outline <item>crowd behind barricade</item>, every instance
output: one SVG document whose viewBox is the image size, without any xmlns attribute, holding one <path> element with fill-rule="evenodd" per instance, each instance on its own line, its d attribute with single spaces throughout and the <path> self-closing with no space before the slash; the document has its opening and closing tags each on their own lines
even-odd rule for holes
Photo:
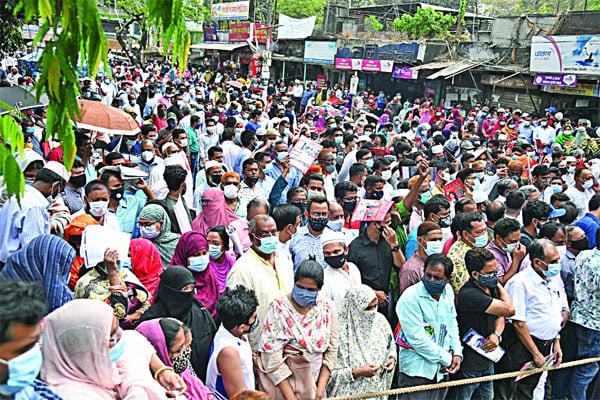
<svg viewBox="0 0 600 400">
<path fill-rule="evenodd" d="M 600 356 L 600 159 L 596 142 L 600 132 L 588 119 L 572 120 L 553 106 L 538 114 L 486 105 L 442 107 L 430 100 L 368 91 L 352 95 L 340 84 L 317 89 L 312 82 L 279 82 L 261 86 L 226 69 L 177 71 L 168 65 L 151 63 L 141 68 L 116 63 L 111 74 L 81 79 L 81 97 L 121 109 L 141 125 L 138 133 L 129 136 L 75 128 L 76 159 L 69 172 L 63 163 L 63 150 L 45 129 L 45 108 L 23 110 L 20 121 L 27 149 L 17 159 L 27 184 L 21 200 L 3 195 L 0 211 L 0 399 L 281 399 L 318 399 L 478 377 Z M 406 399 L 599 399 L 597 363 L 542 374 L 401 395 Z M 33 81 L 15 66 L 0 72 L 0 86 L 27 86 Z"/>
</svg>

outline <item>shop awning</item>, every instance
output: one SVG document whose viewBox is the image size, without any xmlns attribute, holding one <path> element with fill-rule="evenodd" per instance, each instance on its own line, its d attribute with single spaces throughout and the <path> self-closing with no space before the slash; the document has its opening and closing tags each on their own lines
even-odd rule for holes
<svg viewBox="0 0 600 400">
<path fill-rule="evenodd" d="M 206 50 L 229 51 L 233 51 L 235 50 L 249 45 L 246 43 L 223 43 L 203 42 L 205 43 L 200 43 L 190 46 L 191 51 L 197 49 Z"/>
<path fill-rule="evenodd" d="M 479 63 L 475 63 L 468 61 L 456 61 L 450 65 L 431 75 L 426 78 L 432 80 L 442 77 L 448 79 L 467 71 L 480 65 L 488 61 Z"/>
<path fill-rule="evenodd" d="M 445 61 L 443 62 L 436 62 L 425 64 L 420 65 L 410 68 L 414 71 L 423 70 L 430 70 L 446 68 L 454 63 L 451 61 Z"/>
</svg>

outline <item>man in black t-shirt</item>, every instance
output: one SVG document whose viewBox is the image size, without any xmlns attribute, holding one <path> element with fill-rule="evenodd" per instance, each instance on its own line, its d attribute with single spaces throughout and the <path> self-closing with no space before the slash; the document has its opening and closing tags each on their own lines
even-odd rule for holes
<svg viewBox="0 0 600 400">
<path fill-rule="evenodd" d="M 498 282 L 498 266 L 494 255 L 488 250 L 484 248 L 475 248 L 468 251 L 465 255 L 465 264 L 470 277 L 469 281 L 460 289 L 457 299 L 457 313 L 459 332 L 461 340 L 471 328 L 488 340 L 480 348 L 489 351 L 493 351 L 500 345 L 505 324 L 504 317 L 514 316 L 515 310 L 511 298 Z M 463 359 L 460 370 L 453 378 L 462 379 L 494 375 L 494 362 L 472 350 L 468 345 L 464 344 Z M 492 381 L 484 383 L 458 386 L 450 389 L 447 399 L 455 399 L 468 400 L 474 398 L 485 400 L 494 400 Z"/>
</svg>

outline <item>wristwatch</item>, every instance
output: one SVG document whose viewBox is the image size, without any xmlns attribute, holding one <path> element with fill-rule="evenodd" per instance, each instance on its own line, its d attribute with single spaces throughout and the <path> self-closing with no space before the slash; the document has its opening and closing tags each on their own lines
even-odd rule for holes
<svg viewBox="0 0 600 400">
<path fill-rule="evenodd" d="M 492 333 L 497 336 L 499 340 L 499 342 L 502 342 L 502 335 L 499 333 L 495 331 Z"/>
<path fill-rule="evenodd" d="M 393 252 L 396 252 L 400 250 L 401 248 L 399 244 L 391 248 L 392 253 Z"/>
</svg>

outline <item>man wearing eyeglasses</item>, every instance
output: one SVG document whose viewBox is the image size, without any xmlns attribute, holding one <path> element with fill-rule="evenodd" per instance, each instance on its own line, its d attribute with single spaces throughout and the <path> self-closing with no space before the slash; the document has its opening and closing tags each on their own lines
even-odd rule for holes
<svg viewBox="0 0 600 400">
<path fill-rule="evenodd" d="M 252 348 L 255 352 L 262 327 L 262 321 L 264 321 L 271 302 L 276 298 L 283 297 L 293 289 L 293 270 L 291 262 L 284 255 L 280 255 L 277 250 L 280 244 L 276 222 L 272 217 L 262 214 L 258 214 L 249 223 L 250 239 L 252 243 L 251 247 L 233 266 L 227 278 L 227 287 L 233 288 L 239 284 L 254 291 L 259 301 L 257 312 L 258 318 L 261 325 L 248 336 Z"/>
</svg>

